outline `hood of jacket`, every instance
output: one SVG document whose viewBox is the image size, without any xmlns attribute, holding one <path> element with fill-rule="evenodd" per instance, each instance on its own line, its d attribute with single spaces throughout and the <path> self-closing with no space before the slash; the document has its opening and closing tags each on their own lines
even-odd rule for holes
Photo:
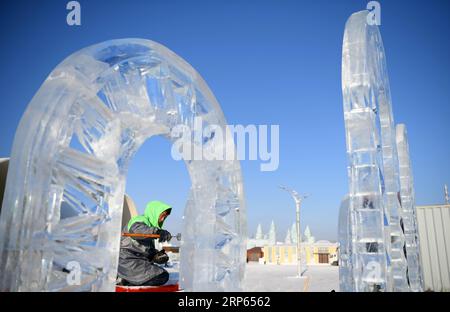
<svg viewBox="0 0 450 312">
<path fill-rule="evenodd" d="M 163 224 L 159 225 L 158 221 L 160 216 L 164 211 L 171 210 L 172 208 L 171 206 L 163 202 L 159 201 L 152 201 L 147 204 L 145 211 L 143 215 L 139 215 L 131 219 L 128 224 L 128 231 L 134 223 L 139 222 L 145 223 L 147 226 L 154 227 L 161 229 Z"/>
</svg>

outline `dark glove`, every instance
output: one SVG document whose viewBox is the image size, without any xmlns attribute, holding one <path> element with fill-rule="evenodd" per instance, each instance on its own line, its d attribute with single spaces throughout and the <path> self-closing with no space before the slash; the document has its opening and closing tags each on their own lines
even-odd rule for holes
<svg viewBox="0 0 450 312">
<path fill-rule="evenodd" d="M 168 255 L 166 254 L 164 250 L 160 250 L 162 251 L 158 251 L 153 258 L 152 261 L 158 264 L 165 264 L 169 259 Z"/>
<path fill-rule="evenodd" d="M 168 241 L 172 238 L 172 235 L 170 234 L 171 233 L 165 230 L 161 229 L 157 231 L 157 234 L 160 236 L 159 241 L 159 242 L 163 242 Z"/>
</svg>

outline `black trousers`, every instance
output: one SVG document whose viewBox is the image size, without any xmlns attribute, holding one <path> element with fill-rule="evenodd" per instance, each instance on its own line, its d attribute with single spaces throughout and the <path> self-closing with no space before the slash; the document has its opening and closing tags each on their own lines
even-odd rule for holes
<svg viewBox="0 0 450 312">
<path fill-rule="evenodd" d="M 153 277 L 147 281 L 141 284 L 137 284 L 126 280 L 127 279 L 122 279 L 119 283 L 119 285 L 126 286 L 160 286 L 166 284 L 169 279 L 169 273 L 163 269 L 162 268 L 163 271 L 159 274 Z"/>
</svg>

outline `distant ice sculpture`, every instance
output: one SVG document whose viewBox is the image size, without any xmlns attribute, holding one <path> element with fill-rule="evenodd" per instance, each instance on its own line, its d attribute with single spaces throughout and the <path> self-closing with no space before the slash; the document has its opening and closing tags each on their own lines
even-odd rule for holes
<svg viewBox="0 0 450 312">
<path fill-rule="evenodd" d="M 308 225 L 307 225 L 304 232 L 304 237 L 305 235 L 304 242 L 305 242 L 309 244 L 311 244 L 315 243 L 315 238 L 312 234 Z"/>
<path fill-rule="evenodd" d="M 419 241 L 416 218 L 415 198 L 414 187 L 414 182 L 410 158 L 409 155 L 409 148 L 406 125 L 402 124 L 398 124 L 396 127 L 396 139 L 398 156 L 400 171 L 401 199 L 401 203 L 403 219 L 403 225 L 405 233 L 406 247 L 408 270 L 408 277 L 411 291 L 418 292 L 423 291 L 423 281 L 420 263 L 419 245 Z"/>
<path fill-rule="evenodd" d="M 276 227 L 274 221 L 272 220 L 270 227 L 270 229 L 268 235 L 268 241 L 269 245 L 275 245 L 277 241 L 276 240 Z"/>
<path fill-rule="evenodd" d="M 122 204 L 129 161 L 144 141 L 159 134 L 173 141 L 170 132 L 174 126 L 185 125 L 191 128 L 195 117 L 203 117 L 203 126 L 216 125 L 226 131 L 225 118 L 218 103 L 202 78 L 190 65 L 168 49 L 152 41 L 137 39 L 124 39 L 104 42 L 81 50 L 70 56 L 55 68 L 31 101 L 21 121 L 15 136 L 0 223 L 0 290 L 16 291 L 113 291 L 116 277 L 121 228 Z M 185 160 L 192 184 L 190 198 L 185 208 L 181 248 L 180 284 L 186 291 L 226 291 L 239 290 L 245 267 L 246 227 L 243 187 L 239 162 L 234 160 Z M 80 283 L 69 283 L 67 267 L 69 261 L 79 265 Z M 205 148 L 214 148 L 215 141 L 212 136 L 193 142 Z M 73 211 L 73 215 L 64 219 L 59 216 L 62 202 Z"/>
<path fill-rule="evenodd" d="M 263 235 L 262 228 L 261 224 L 258 224 L 255 236 L 255 239 L 260 240 L 264 239 L 263 238 Z"/>
<path fill-rule="evenodd" d="M 291 237 L 291 233 L 290 229 L 288 229 L 286 235 L 284 243 L 287 245 L 293 244 L 292 243 Z"/>
</svg>

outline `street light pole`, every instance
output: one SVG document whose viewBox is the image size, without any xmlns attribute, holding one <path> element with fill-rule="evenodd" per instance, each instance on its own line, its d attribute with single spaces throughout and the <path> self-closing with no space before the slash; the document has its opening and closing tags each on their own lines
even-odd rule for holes
<svg viewBox="0 0 450 312">
<path fill-rule="evenodd" d="M 301 236 L 300 217 L 300 213 L 301 203 L 302 199 L 306 198 L 309 195 L 301 195 L 296 192 L 296 191 L 291 189 L 284 186 L 280 186 L 280 189 L 284 190 L 290 194 L 293 198 L 295 202 L 296 206 L 296 220 L 297 248 L 296 246 L 297 252 L 297 265 L 298 277 L 302 277 L 301 264 Z"/>
<path fill-rule="evenodd" d="M 300 211 L 301 201 L 296 202 L 296 217 L 297 237 L 297 265 L 298 277 L 301 277 L 302 273 L 301 268 L 301 236 L 300 217 Z"/>
</svg>

